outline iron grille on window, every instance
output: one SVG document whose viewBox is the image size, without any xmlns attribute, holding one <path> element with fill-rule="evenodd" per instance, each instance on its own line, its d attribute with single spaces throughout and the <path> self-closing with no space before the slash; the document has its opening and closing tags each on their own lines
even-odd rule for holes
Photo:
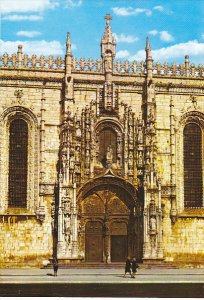
<svg viewBox="0 0 204 300">
<path fill-rule="evenodd" d="M 17 120 L 12 121 L 10 125 L 10 132 L 9 155 L 9 203 L 8 207 L 26 207 L 27 191 L 27 171 L 28 149 L 28 128 L 27 124 L 24 120 L 20 119 L 15 119 Z"/>
<path fill-rule="evenodd" d="M 202 133 L 200 127 L 194 123 L 190 123 L 185 126 L 184 131 L 184 203 L 185 207 L 202 207 L 202 201 L 203 193 L 202 186 L 203 182 L 202 175 Z"/>
</svg>

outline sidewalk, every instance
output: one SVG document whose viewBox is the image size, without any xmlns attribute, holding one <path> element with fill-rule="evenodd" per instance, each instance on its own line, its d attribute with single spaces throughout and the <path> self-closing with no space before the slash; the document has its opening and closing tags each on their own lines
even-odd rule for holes
<svg viewBox="0 0 204 300">
<path fill-rule="evenodd" d="M 137 273 L 135 279 L 131 278 L 128 273 L 124 279 L 124 269 L 59 269 L 57 278 L 53 276 L 53 269 L 33 269 L 25 268 L 23 269 L 0 269 L 0 283 L 37 283 L 41 282 L 50 283 L 58 282 L 63 283 L 92 283 L 99 282 L 103 283 L 112 282 L 117 282 L 122 283 L 127 282 L 132 283 L 136 282 L 145 283 L 173 283 L 177 282 L 188 283 L 204 283 L 204 269 L 155 269 L 139 269 Z"/>
<path fill-rule="evenodd" d="M 131 278 L 128 274 L 124 279 L 124 269 L 58 269 L 58 277 L 53 277 L 53 269 L 0 269 L 0 297 L 12 297 L 16 296 L 29 297 L 104 297 L 141 297 L 178 298 L 204 298 L 204 269 L 140 269 L 135 278 Z"/>
</svg>

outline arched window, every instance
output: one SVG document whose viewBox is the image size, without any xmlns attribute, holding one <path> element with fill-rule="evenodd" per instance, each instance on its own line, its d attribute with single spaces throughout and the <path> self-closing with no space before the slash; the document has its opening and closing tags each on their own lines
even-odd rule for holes
<svg viewBox="0 0 204 300">
<path fill-rule="evenodd" d="M 20 119 L 14 119 L 10 124 L 10 128 L 9 151 L 9 194 L 8 207 L 20 207 L 25 208 L 27 204 L 27 176 L 28 168 L 27 170 L 28 158 L 28 125 L 24 120 Z"/>
<path fill-rule="evenodd" d="M 117 137 L 115 131 L 110 128 L 105 128 L 100 132 L 99 139 L 100 140 L 99 147 L 99 160 L 103 163 L 105 162 L 106 158 L 107 149 L 110 145 L 113 151 L 113 162 L 116 162 L 117 160 Z"/>
<path fill-rule="evenodd" d="M 203 190 L 202 187 L 203 183 L 202 168 L 202 132 L 200 128 L 196 123 L 190 123 L 185 126 L 184 131 L 184 207 L 202 207 Z"/>
</svg>

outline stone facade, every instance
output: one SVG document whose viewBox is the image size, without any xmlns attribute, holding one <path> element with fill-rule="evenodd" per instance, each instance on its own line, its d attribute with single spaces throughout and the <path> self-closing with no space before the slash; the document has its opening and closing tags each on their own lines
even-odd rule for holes
<svg viewBox="0 0 204 300">
<path fill-rule="evenodd" d="M 70 34 L 68 32 L 65 59 L 40 56 L 27 57 L 20 45 L 17 53 L 10 56 L 4 54 L 0 59 L 0 178 L 1 190 L 0 213 L 0 254 L 2 266 L 41 265 L 54 256 L 67 263 L 75 261 L 115 262 L 123 260 L 127 254 L 135 255 L 142 261 L 169 261 L 187 263 L 194 262 L 198 264 L 203 261 L 204 235 L 204 211 L 203 204 L 197 207 L 185 207 L 184 178 L 184 129 L 187 124 L 197 124 L 201 130 L 202 156 L 201 164 L 203 164 L 204 130 L 204 89 L 203 84 L 204 68 L 200 65 L 190 64 L 188 55 L 183 65 L 153 64 L 149 40 L 146 41 L 146 60 L 140 63 L 115 61 L 116 43 L 112 33 L 110 24 L 111 16 L 107 14 L 105 31 L 101 43 L 101 59 L 78 60 L 72 55 Z M 28 127 L 28 154 L 26 207 L 10 206 L 9 201 L 9 193 L 10 140 L 10 124 L 17 119 L 23 119 Z M 202 175 L 202 189 L 204 180 Z"/>
</svg>

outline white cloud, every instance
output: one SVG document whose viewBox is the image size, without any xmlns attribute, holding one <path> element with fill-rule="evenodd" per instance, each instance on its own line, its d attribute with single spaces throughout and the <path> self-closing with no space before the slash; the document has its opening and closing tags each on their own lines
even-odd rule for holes
<svg viewBox="0 0 204 300">
<path fill-rule="evenodd" d="M 155 10 L 159 12 L 164 13 L 168 15 L 174 14 L 173 13 L 173 11 L 172 11 L 166 7 L 162 6 L 163 5 L 160 5 L 153 7 L 153 10 Z"/>
<path fill-rule="evenodd" d="M 155 36 L 158 35 L 160 36 L 160 40 L 164 41 L 165 42 L 170 42 L 174 41 L 174 37 L 167 31 L 160 31 L 160 32 L 156 30 L 150 30 L 152 31 L 148 31 L 148 34 Z"/>
<path fill-rule="evenodd" d="M 166 42 L 170 42 L 174 41 L 174 37 L 169 33 L 167 32 L 169 31 L 162 31 L 158 34 L 160 34 L 160 38 L 161 40 Z"/>
<path fill-rule="evenodd" d="M 204 34 L 201 35 L 202 39 L 204 39 Z"/>
<path fill-rule="evenodd" d="M 148 34 L 155 36 L 156 35 L 159 33 L 157 30 L 150 30 L 152 31 L 148 31 Z"/>
<path fill-rule="evenodd" d="M 116 55 L 116 59 L 122 59 L 127 58 L 131 55 L 130 54 L 128 50 L 121 50 L 117 52 Z"/>
<path fill-rule="evenodd" d="M 14 13 L 41 12 L 47 9 L 53 9 L 60 5 L 58 0 L 1 0 L 0 3 L 0 9 L 1 13 L 6 14 Z"/>
<path fill-rule="evenodd" d="M 193 62 L 197 62 L 202 61 L 203 57 L 204 49 L 204 43 L 200 43 L 196 40 L 192 40 L 185 43 L 181 43 L 170 46 L 165 48 L 165 47 L 156 50 L 152 50 L 152 58 L 156 61 L 160 61 L 162 62 L 167 61 L 171 62 L 174 60 L 179 60 L 177 59 L 184 61 L 184 56 L 188 54 L 190 56 L 190 60 Z M 134 56 L 130 57 L 130 60 L 136 60 L 140 61 L 145 59 L 145 51 L 143 50 L 139 50 Z"/>
<path fill-rule="evenodd" d="M 159 5 L 157 6 L 156 6 L 152 9 L 157 10 L 159 11 L 162 12 L 164 11 L 164 7 Z"/>
<path fill-rule="evenodd" d="M 43 33 L 36 31 L 18 31 L 16 35 L 18 36 L 22 36 L 30 38 L 41 35 Z"/>
<path fill-rule="evenodd" d="M 2 16 L 2 20 L 13 21 L 39 21 L 43 19 L 43 17 L 39 15 L 20 15 L 14 14 L 12 15 L 5 15 L 3 18 Z"/>
<path fill-rule="evenodd" d="M 115 33 L 113 33 L 113 34 L 115 38 L 118 43 L 122 42 L 125 43 L 133 43 L 139 40 L 139 38 L 135 36 L 130 35 L 126 35 L 122 33 L 123 34 L 118 35 Z"/>
<path fill-rule="evenodd" d="M 82 0 L 66 0 L 66 2 L 65 7 L 68 8 L 73 8 L 78 7 L 82 5 Z"/>
<path fill-rule="evenodd" d="M 115 14 L 119 16 L 136 16 L 142 13 L 143 13 L 147 16 L 151 16 L 152 15 L 152 11 L 148 9 L 136 8 L 135 9 L 131 7 L 113 7 L 112 9 Z"/>
<path fill-rule="evenodd" d="M 0 40 L 0 53 L 1 55 L 5 53 L 12 54 L 17 52 L 18 46 L 19 44 L 23 45 L 23 53 L 25 53 L 29 55 L 35 54 L 38 56 L 42 54 L 47 56 L 48 55 L 63 55 L 64 53 L 63 45 L 61 45 L 59 41 L 54 40 L 49 42 L 44 40 L 34 41 L 6 41 Z"/>
</svg>

